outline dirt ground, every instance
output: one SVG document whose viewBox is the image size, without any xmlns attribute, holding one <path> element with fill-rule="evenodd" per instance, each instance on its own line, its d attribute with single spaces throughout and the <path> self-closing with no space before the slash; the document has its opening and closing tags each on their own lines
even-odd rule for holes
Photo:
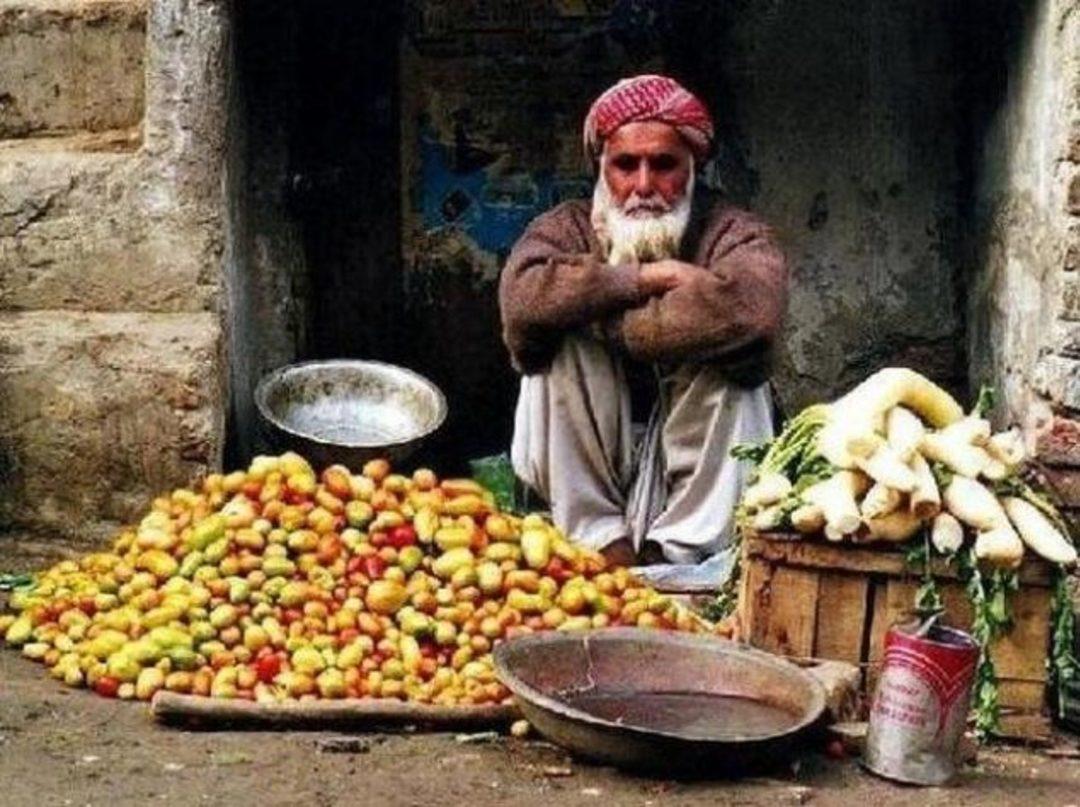
<svg viewBox="0 0 1080 807">
<path fill-rule="evenodd" d="M 66 688 L 46 677 L 43 668 L 10 651 L 0 652 L 0 804 L 12 806 L 193 804 L 270 807 L 274 805 L 499 805 L 640 805 L 907 804 L 914 805 L 999 804 L 1066 805 L 1080 803 L 1080 761 L 1049 758 L 1034 752 L 1000 748 L 981 752 L 977 766 L 966 768 L 954 787 L 921 789 L 893 785 L 863 772 L 854 760 L 835 761 L 814 752 L 768 776 L 733 782 L 677 782 L 638 777 L 573 759 L 545 743 L 502 738 L 480 743 L 464 743 L 454 734 L 368 734 L 369 750 L 347 753 L 320 751 L 318 742 L 341 732 L 196 732 L 154 725 L 144 704 L 113 701 Z"/>
</svg>

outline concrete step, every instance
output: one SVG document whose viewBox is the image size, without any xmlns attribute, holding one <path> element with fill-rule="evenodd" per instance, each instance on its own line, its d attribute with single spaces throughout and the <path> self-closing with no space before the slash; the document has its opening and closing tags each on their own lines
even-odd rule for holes
<svg viewBox="0 0 1080 807">
<path fill-rule="evenodd" d="M 45 134 L 104 131 L 136 127 L 142 119 L 144 108 L 144 62 L 146 31 L 146 3 L 117 0 L 0 0 L 0 139 L 33 137 Z"/>
<path fill-rule="evenodd" d="M 129 522 L 145 510 L 154 495 L 189 482 L 219 460 L 222 440 L 221 331 L 215 314 L 83 314 L 61 311 L 0 314 L 0 529 L 26 529 L 84 542 L 98 540 L 118 524 Z"/>
<path fill-rule="evenodd" d="M 160 174 L 140 151 L 128 151 L 138 134 L 129 130 L 58 137 L 0 141 L 0 310 L 199 311 L 214 309 L 220 289 L 218 242 L 214 230 L 193 221 L 172 185 L 161 181 Z"/>
</svg>

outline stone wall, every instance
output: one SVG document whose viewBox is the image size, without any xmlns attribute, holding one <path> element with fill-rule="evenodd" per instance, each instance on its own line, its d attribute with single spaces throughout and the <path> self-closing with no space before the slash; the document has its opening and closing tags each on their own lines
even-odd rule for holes
<svg viewBox="0 0 1080 807">
<path fill-rule="evenodd" d="M 186 481 L 220 460 L 226 391 L 223 382 L 222 313 L 224 93 L 227 70 L 228 3 L 211 0 L 0 0 L 0 301 L 0 529 L 41 532 L 75 541 L 92 541 L 145 508 L 151 493 Z"/>
<path fill-rule="evenodd" d="M 1080 3 L 1064 0 L 1046 0 L 1021 5 L 1012 12 L 1003 97 L 981 144 L 971 221 L 972 249 L 968 279 L 969 363 L 972 383 L 993 382 L 1002 394 L 995 414 L 1000 424 L 1021 423 L 1045 467 L 1046 475 L 1070 507 L 1080 508 L 1080 306 L 1078 302 L 1080 259 Z"/>
</svg>

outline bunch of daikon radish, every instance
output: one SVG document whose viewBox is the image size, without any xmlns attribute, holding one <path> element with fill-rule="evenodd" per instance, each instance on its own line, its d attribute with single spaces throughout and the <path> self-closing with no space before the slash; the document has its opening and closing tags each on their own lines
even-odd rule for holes
<svg viewBox="0 0 1080 807">
<path fill-rule="evenodd" d="M 990 566 L 1014 568 L 1022 561 L 1025 545 L 1045 559 L 1068 566 L 1078 558 L 1059 513 L 1018 476 L 1025 458 L 1024 442 L 1018 430 L 992 434 L 990 423 L 976 412 L 966 414 L 955 399 L 928 379 L 907 368 L 889 368 L 879 371 L 833 404 L 812 406 L 794 418 L 762 454 L 745 451 L 736 455 L 758 460 L 757 478 L 744 494 L 739 515 L 744 526 L 758 532 L 790 528 L 805 535 L 822 533 L 829 541 L 904 542 L 929 529 L 934 548 L 947 555 L 960 549 L 968 535 L 973 536 L 975 557 Z"/>
</svg>

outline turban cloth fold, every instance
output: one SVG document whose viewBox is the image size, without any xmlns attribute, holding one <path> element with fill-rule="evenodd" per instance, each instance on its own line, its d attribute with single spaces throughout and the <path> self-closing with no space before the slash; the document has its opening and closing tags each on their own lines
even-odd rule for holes
<svg viewBox="0 0 1080 807">
<path fill-rule="evenodd" d="M 623 125 L 635 122 L 661 122 L 676 127 L 699 161 L 707 155 L 714 136 L 713 122 L 704 104 L 695 96 L 673 79 L 657 75 L 642 75 L 620 81 L 596 99 L 587 114 L 584 125 L 584 144 L 587 155 L 595 161 L 602 151 L 604 141 Z"/>
</svg>

